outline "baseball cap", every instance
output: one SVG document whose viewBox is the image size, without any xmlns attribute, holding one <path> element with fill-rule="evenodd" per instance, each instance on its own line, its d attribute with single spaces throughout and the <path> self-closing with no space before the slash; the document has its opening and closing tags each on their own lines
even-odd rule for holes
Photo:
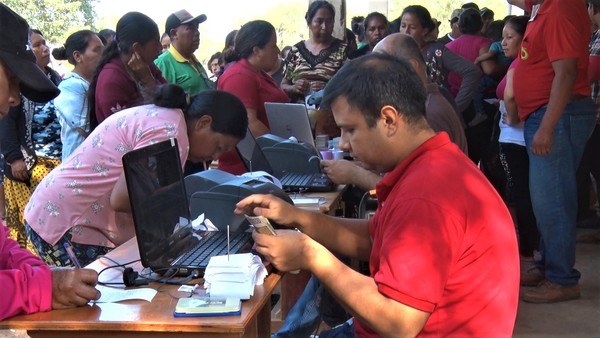
<svg viewBox="0 0 600 338">
<path fill-rule="evenodd" d="M 11 72 L 20 80 L 20 90 L 23 95 L 29 99 L 36 102 L 47 102 L 59 95 L 60 91 L 42 71 L 37 65 L 35 56 L 32 51 L 29 42 L 29 26 L 25 20 L 1 2 L 0 5 L 0 40 L 0 58 Z"/>
<path fill-rule="evenodd" d="M 165 27 L 165 32 L 169 35 L 170 30 L 176 28 L 181 25 L 190 23 L 195 21 L 198 23 L 206 22 L 207 16 L 203 14 L 195 17 L 190 14 L 187 10 L 183 9 L 178 11 L 171 14 L 167 19 Z"/>
<path fill-rule="evenodd" d="M 457 21 L 460 16 L 461 12 L 462 14 L 463 9 L 454 9 L 451 15 L 450 21 L 451 23 Z"/>
</svg>

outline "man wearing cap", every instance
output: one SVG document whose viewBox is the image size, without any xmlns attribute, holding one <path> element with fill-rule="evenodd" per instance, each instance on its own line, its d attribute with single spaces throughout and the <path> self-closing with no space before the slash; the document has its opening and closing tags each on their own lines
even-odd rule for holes
<svg viewBox="0 0 600 338">
<path fill-rule="evenodd" d="M 49 268 L 42 260 L 27 250 L 19 247 L 17 242 L 7 237 L 8 231 L 4 224 L 0 224 L 0 303 L 0 320 L 22 313 L 31 313 L 85 305 L 91 300 L 97 300 L 101 294 L 95 289 L 98 276 L 95 271 L 88 269 Z M 57 87 L 47 78 L 36 64 L 35 58 L 28 43 L 29 27 L 23 19 L 0 2 L 0 118 L 4 117 L 11 107 L 17 106 L 20 102 L 20 92 L 29 99 L 38 102 L 46 102 L 56 97 L 59 93 Z"/>
<path fill-rule="evenodd" d="M 461 35 L 460 32 L 458 25 L 458 21 L 459 17 L 462 12 L 462 9 L 456 9 L 452 12 L 450 21 L 451 32 L 446 35 L 445 36 L 438 39 L 437 42 L 444 44 L 444 45 L 452 41 L 453 41 Z"/>
<path fill-rule="evenodd" d="M 193 54 L 199 48 L 200 34 L 197 26 L 208 18 L 204 14 L 194 17 L 186 10 L 180 10 L 168 16 L 165 27 L 165 33 L 169 35 L 171 39 L 171 45 L 168 50 L 160 55 L 154 62 L 162 72 L 167 81 L 182 86 L 190 95 L 194 95 L 206 89 L 212 88 L 212 83 L 209 79 L 202 65 Z"/>
</svg>

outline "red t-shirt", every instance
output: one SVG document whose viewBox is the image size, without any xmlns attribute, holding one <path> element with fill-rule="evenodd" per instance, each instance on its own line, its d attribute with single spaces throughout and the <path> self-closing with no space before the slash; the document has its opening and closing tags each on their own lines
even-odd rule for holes
<svg viewBox="0 0 600 338">
<path fill-rule="evenodd" d="M 95 113 L 99 124 L 109 116 L 118 111 L 140 105 L 144 104 L 144 99 L 141 94 L 135 81 L 129 74 L 120 58 L 116 57 L 106 64 L 102 69 L 98 77 L 95 93 Z M 155 79 L 157 84 L 167 84 L 160 70 L 152 62 L 149 66 L 151 72 Z"/>
<path fill-rule="evenodd" d="M 584 4 L 577 1 L 553 0 L 545 0 L 541 5 L 535 16 L 528 24 L 522 43 L 520 57 L 521 61 L 515 69 L 514 76 L 514 82 L 515 100 L 519 110 L 520 119 L 524 121 L 530 114 L 549 102 L 550 95 L 554 73 L 552 62 L 563 59 L 572 58 L 578 58 L 578 75 L 571 93 L 589 96 L 591 91 L 587 73 L 589 52 L 588 45 L 590 38 L 590 24 L 589 17 Z M 528 11 L 532 12 L 532 3 L 527 1 Z"/>
<path fill-rule="evenodd" d="M 424 143 L 377 184 L 378 209 L 368 228 L 373 242 L 370 260 L 370 271 L 381 293 L 401 303 L 431 314 L 420 335 L 424 337 L 468 336 L 472 337 L 511 336 L 516 318 L 519 289 L 519 258 L 516 235 L 511 217 L 503 201 L 477 167 L 450 141 L 446 132 L 441 132 Z M 377 335 L 355 318 L 355 332 L 358 337 L 376 337 Z"/>
<path fill-rule="evenodd" d="M 264 102 L 289 102 L 288 96 L 273 79 L 272 77 L 265 72 L 260 72 L 250 65 L 247 60 L 242 58 L 227 69 L 217 82 L 217 88 L 231 93 L 238 97 L 243 103 L 246 108 L 257 110 L 257 118 L 269 128 Z M 247 172 L 246 168 L 235 150 L 223 154 L 219 159 L 218 169 L 237 175 Z M 253 135 L 257 137 L 261 135 Z"/>
</svg>

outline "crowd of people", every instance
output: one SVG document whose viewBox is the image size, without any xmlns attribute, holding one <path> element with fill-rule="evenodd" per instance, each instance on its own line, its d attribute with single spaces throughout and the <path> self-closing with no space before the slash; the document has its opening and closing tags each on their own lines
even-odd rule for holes
<svg viewBox="0 0 600 338">
<path fill-rule="evenodd" d="M 350 185 L 361 195 L 374 189 L 378 208 L 372 220 L 331 217 L 296 208 L 270 195 L 253 195 L 239 202 L 234 212 L 266 216 L 291 230 L 278 230 L 278 237 L 253 233 L 257 251 L 280 271 L 307 270 L 313 277 L 275 337 L 309 336 L 317 329 L 322 318 L 323 300 L 338 303 L 343 312 L 320 337 L 368 337 L 402 335 L 438 335 L 511 336 L 519 300 L 535 303 L 551 303 L 580 298 L 579 273 L 575 268 L 576 226 L 600 226 L 589 199 L 592 182 L 599 178 L 597 105 L 600 92 L 600 30 L 590 34 L 600 23 L 600 0 L 575 0 L 575 5 L 558 0 L 506 0 L 526 13 L 494 20 L 494 12 L 470 2 L 450 13 L 448 34 L 438 37 L 440 24 L 423 5 L 409 5 L 393 21 L 377 11 L 354 19 L 343 37 L 334 37 L 335 7 L 325 0 L 311 1 L 304 17 L 309 37 L 293 45 L 279 48 L 275 27 L 266 20 L 253 20 L 228 33 L 223 50 L 213 54 L 205 66 L 193 55 L 200 47 L 199 25 L 210 19 L 204 14 L 195 16 L 184 9 L 169 14 L 163 31 L 148 15 L 132 11 L 120 17 L 114 31 L 77 31 L 51 53 L 57 60 L 67 60 L 74 68 L 62 77 L 49 66 L 50 50 L 41 31 L 31 29 L 19 15 L 0 3 L 0 148 L 4 157 L 5 226 L 0 226 L 0 284 L 11 283 L 13 294 L 0 297 L 0 319 L 19 314 L 82 305 L 98 297 L 96 272 L 80 268 L 135 236 L 121 158 L 128 151 L 176 137 L 185 174 L 206 170 L 208 162 L 217 161 L 219 169 L 238 175 L 246 171 L 234 147 L 249 131 L 255 137 L 271 132 L 264 102 L 306 103 L 317 92 L 323 98 L 313 118 L 314 134 L 340 138 L 339 148 L 351 154 L 352 159 L 321 161 L 323 171 L 336 183 Z M 348 258 L 369 262 L 366 274 L 347 266 Z M 519 286 L 528 286 L 519 296 Z"/>
</svg>

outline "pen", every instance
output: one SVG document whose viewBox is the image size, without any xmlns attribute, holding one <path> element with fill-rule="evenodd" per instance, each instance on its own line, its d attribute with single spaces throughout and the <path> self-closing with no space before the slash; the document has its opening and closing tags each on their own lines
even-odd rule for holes
<svg viewBox="0 0 600 338">
<path fill-rule="evenodd" d="M 228 261 L 229 263 L 230 247 L 230 232 L 229 225 L 227 225 L 227 253 Z"/>
<path fill-rule="evenodd" d="M 64 242 L 63 245 L 66 251 L 66 252 L 74 266 L 77 268 L 81 268 L 81 266 L 78 260 L 75 255 L 71 246 L 68 242 Z"/>
</svg>

